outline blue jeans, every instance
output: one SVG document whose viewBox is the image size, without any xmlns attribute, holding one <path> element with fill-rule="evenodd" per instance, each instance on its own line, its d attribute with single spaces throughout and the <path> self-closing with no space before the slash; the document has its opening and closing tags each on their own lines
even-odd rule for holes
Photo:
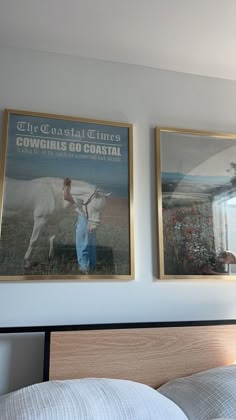
<svg viewBox="0 0 236 420">
<path fill-rule="evenodd" d="M 77 260 L 81 270 L 85 272 L 92 271 L 90 270 L 95 270 L 96 266 L 96 232 L 94 231 L 92 232 L 88 231 L 88 218 L 84 215 L 80 214 L 78 218 L 76 229 L 76 246 Z"/>
</svg>

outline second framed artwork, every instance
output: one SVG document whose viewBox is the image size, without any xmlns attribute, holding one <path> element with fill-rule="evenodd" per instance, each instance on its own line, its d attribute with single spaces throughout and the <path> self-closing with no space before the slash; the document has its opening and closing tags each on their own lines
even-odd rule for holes
<svg viewBox="0 0 236 420">
<path fill-rule="evenodd" d="M 156 129 L 157 191 L 158 220 L 159 274 L 159 279 L 201 279 L 236 280 L 236 134 L 208 132 L 163 127 Z"/>
<path fill-rule="evenodd" d="M 133 225 L 132 204 L 133 200 L 132 125 L 130 124 L 15 110 L 5 110 L 1 162 L 0 192 L 1 226 L 0 249 L 0 280 L 95 279 L 134 279 L 133 242 Z"/>
</svg>

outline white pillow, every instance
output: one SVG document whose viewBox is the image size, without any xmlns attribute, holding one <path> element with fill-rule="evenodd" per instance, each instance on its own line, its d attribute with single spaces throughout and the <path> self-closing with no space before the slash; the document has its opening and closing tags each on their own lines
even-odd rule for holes
<svg viewBox="0 0 236 420">
<path fill-rule="evenodd" d="M 99 379 L 87 378 L 87 379 L 45 382 L 27 387 L 4 396 L 0 397 L 0 420 L 70 420 L 74 419 L 83 420 L 182 420 L 188 420 L 181 409 L 174 403 L 151 388 L 145 385 L 127 380 L 105 379 Z"/>
<path fill-rule="evenodd" d="M 180 406 L 186 415 L 191 420 L 204 420 L 224 418 L 236 419 L 236 365 L 232 365 L 215 368 L 186 377 L 173 380 L 165 384 L 158 389 L 159 392 L 175 402 L 179 406 Z"/>
</svg>

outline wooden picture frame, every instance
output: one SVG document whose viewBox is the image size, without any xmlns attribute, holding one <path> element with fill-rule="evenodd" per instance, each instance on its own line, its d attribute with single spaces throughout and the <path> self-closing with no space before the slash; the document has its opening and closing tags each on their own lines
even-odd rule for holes
<svg viewBox="0 0 236 420">
<path fill-rule="evenodd" d="M 156 171 L 157 187 L 158 231 L 158 249 L 159 279 L 236 280 L 236 157 L 236 134 L 230 133 L 220 133 L 165 127 L 156 127 L 156 157 L 157 167 Z"/>
<path fill-rule="evenodd" d="M 132 124 L 17 110 L 5 110 L 3 128 L 0 179 L 1 234 L 0 241 L 0 280 L 91 280 L 95 279 L 116 280 L 128 280 L 134 278 L 133 241 L 133 146 L 132 142 L 133 130 Z"/>
</svg>

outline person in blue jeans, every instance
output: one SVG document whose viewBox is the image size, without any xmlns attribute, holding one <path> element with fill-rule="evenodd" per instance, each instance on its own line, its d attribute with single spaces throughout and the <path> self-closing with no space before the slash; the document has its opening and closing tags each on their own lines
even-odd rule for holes
<svg viewBox="0 0 236 420">
<path fill-rule="evenodd" d="M 96 230 L 88 230 L 88 218 L 83 214 L 79 214 L 77 223 L 76 228 L 76 246 L 77 260 L 80 267 L 81 272 L 86 274 L 96 269 Z"/>
<path fill-rule="evenodd" d="M 80 212 L 79 214 L 76 226 L 76 251 L 77 259 L 80 270 L 83 274 L 87 274 L 92 271 L 96 270 L 96 231 L 88 229 L 88 219 L 86 215 Z M 64 193 L 64 199 L 73 205 L 77 205 L 76 204 L 70 192 L 71 188 L 71 182 L 70 178 L 64 178 L 64 185 L 63 189 Z"/>
</svg>

